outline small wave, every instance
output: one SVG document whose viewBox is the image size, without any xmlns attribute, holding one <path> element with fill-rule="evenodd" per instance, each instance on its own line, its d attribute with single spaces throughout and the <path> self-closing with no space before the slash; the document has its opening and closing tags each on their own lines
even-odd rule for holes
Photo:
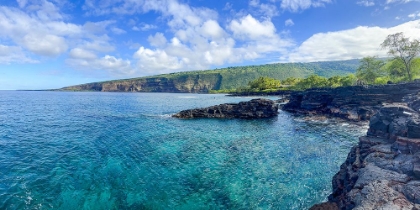
<svg viewBox="0 0 420 210">
<path fill-rule="evenodd" d="M 195 96 L 178 96 L 178 98 L 188 99 L 197 98 L 199 97 Z"/>
<path fill-rule="evenodd" d="M 176 114 L 174 113 L 170 114 L 142 114 L 142 116 L 149 117 L 165 118 L 171 118 L 173 114 Z"/>
</svg>

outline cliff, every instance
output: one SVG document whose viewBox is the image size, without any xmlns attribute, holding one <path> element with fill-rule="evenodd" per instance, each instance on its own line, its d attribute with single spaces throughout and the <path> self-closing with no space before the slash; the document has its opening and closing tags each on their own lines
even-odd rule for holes
<svg viewBox="0 0 420 210">
<path fill-rule="evenodd" d="M 289 98 L 289 102 L 283 106 L 283 110 L 295 113 L 310 115 L 324 115 L 342 118 L 353 121 L 363 121 L 368 120 L 385 104 L 389 103 L 402 102 L 404 96 L 408 94 L 417 93 L 420 89 L 420 82 L 418 79 L 416 82 L 395 84 L 368 86 L 353 86 L 333 88 L 317 88 L 299 92 L 292 92 Z"/>
<path fill-rule="evenodd" d="M 58 89 L 64 91 L 93 91 L 116 92 L 160 92 L 183 93 L 206 93 L 210 90 L 232 89 L 247 86 L 248 82 L 263 76 L 282 80 L 291 77 L 295 77 L 302 78 L 314 74 L 326 77 L 338 75 L 344 75 L 355 72 L 359 62 L 358 60 L 349 60 L 347 61 L 315 62 L 309 63 L 283 63 L 252 66 L 226 67 L 222 69 L 186 72 L 182 72 L 145 77 L 91 83 L 66 87 Z"/>
<path fill-rule="evenodd" d="M 122 80 L 105 82 L 93 83 L 67 87 L 61 89 L 61 90 L 74 91 L 91 91 L 114 92 L 159 92 L 182 93 L 206 93 L 210 90 L 215 89 L 219 89 L 222 78 L 220 74 L 205 74 L 203 75 L 184 75 L 177 77 L 163 77 L 141 78 L 133 80 Z"/>
</svg>

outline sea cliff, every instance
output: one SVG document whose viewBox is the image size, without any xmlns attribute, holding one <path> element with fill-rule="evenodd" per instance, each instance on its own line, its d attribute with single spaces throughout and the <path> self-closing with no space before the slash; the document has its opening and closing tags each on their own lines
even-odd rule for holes
<svg viewBox="0 0 420 210">
<path fill-rule="evenodd" d="M 206 93 L 210 90 L 216 89 L 216 90 L 220 88 L 220 84 L 222 80 L 222 75 L 215 73 L 217 74 L 187 75 L 183 75 L 175 77 L 157 77 L 133 79 L 122 80 L 103 82 L 91 83 L 67 87 L 59 89 L 63 91 L 90 91 L 113 92 L 158 92 L 181 93 Z"/>
</svg>

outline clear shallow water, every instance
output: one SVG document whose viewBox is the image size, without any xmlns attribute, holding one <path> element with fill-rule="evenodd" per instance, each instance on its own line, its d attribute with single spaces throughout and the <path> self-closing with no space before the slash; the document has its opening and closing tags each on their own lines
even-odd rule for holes
<svg viewBox="0 0 420 210">
<path fill-rule="evenodd" d="M 185 109 L 246 100 L 251 98 L 234 98 L 221 95 L 173 94 L 157 93 L 89 93 L 55 92 L 26 92 L 0 91 L 0 209 L 304 209 L 324 200 L 331 191 L 331 179 L 345 159 L 351 146 L 357 142 L 357 137 L 365 133 L 366 128 L 343 123 L 324 121 L 308 121 L 280 111 L 278 118 L 259 120 L 229 120 L 207 119 L 181 120 L 171 118 L 170 114 Z"/>
</svg>

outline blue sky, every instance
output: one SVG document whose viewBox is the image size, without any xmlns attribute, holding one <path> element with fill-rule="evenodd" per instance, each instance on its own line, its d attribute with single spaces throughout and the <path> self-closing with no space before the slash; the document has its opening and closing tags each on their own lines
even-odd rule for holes
<svg viewBox="0 0 420 210">
<path fill-rule="evenodd" d="M 350 59 L 368 56 L 386 56 L 386 52 L 379 46 L 387 35 L 400 32 L 411 38 L 420 39 L 420 0 L 244 0 L 238 1 L 180 0 L 9 0 L 0 2 L 0 90 L 56 88 L 90 82 L 143 76 L 182 71 L 211 69 L 231 66 L 285 62 L 303 62 Z"/>
</svg>

